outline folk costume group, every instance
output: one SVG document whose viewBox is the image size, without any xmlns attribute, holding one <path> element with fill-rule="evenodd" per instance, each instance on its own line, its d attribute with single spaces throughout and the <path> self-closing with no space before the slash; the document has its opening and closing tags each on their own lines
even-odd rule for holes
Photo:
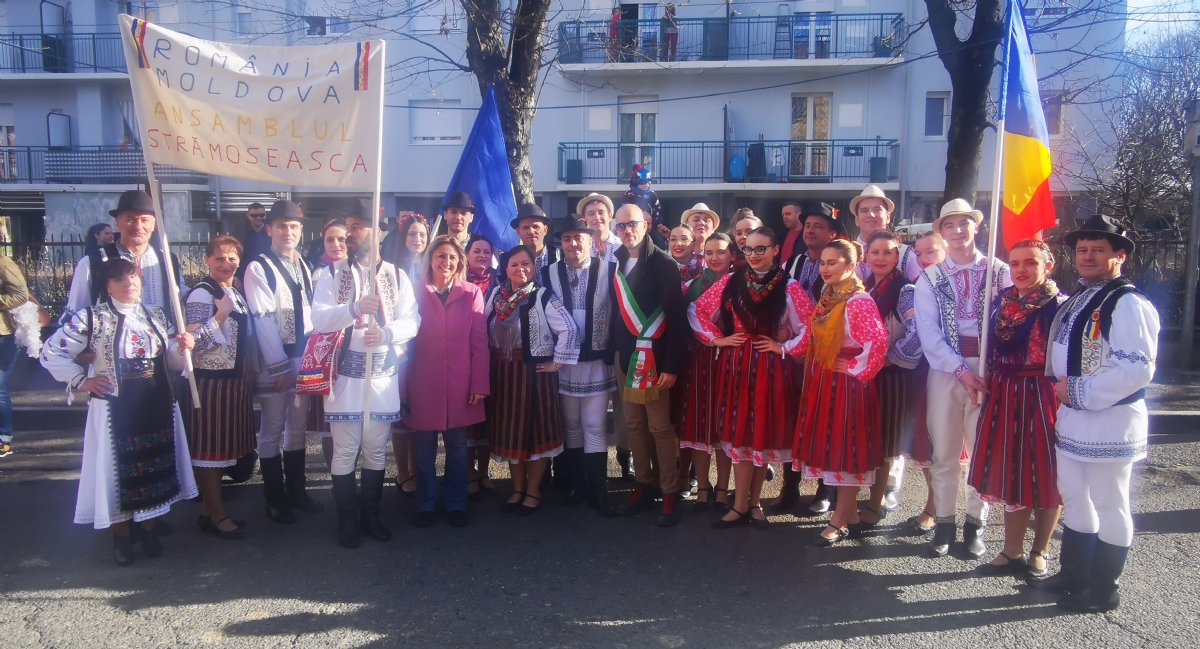
<svg viewBox="0 0 1200 649">
<path fill-rule="evenodd" d="M 1004 548 L 979 574 L 1024 576 L 1033 587 L 1062 594 L 1059 605 L 1074 611 L 1108 611 L 1119 604 L 1117 583 L 1134 536 L 1128 495 L 1133 464 L 1147 455 L 1145 389 L 1154 373 L 1159 321 L 1153 305 L 1119 272 L 1135 245 L 1115 221 L 1098 215 L 1065 236 L 1082 282 L 1069 299 L 1049 278 L 1055 256 L 1041 240 L 1017 242 L 1007 264 L 980 254 L 974 240 L 984 216 L 960 198 L 945 204 L 930 232 L 908 246 L 888 229 L 895 204 L 872 185 L 849 204 L 861 236 L 850 241 L 837 211 L 823 203 L 785 205 L 786 236 L 779 237 L 748 210 L 738 210 L 728 234 L 717 232 L 721 217 L 702 203 L 685 212 L 661 249 L 649 236 L 653 221 L 634 201 L 617 207 L 603 194 L 587 195 L 547 244 L 552 221 L 536 204 L 522 205 L 511 224 L 523 243 L 499 256 L 488 239 L 468 233 L 476 208 L 465 192 L 447 199 L 448 233 L 432 238 L 423 216 L 405 219 L 398 247 L 403 267 L 369 253 L 381 224 L 367 201 L 354 201 L 322 231 L 326 249 L 314 271 L 297 251 L 304 217 L 295 203 L 276 201 L 266 219 L 272 247 L 245 264 L 236 238 L 214 238 L 205 254 L 210 273 L 187 293 L 184 333 L 176 333 L 168 299 L 171 262 L 148 245 L 156 220 L 149 196 L 128 191 L 113 212 L 122 241 L 79 262 L 62 328 L 43 344 L 41 362 L 57 379 L 91 394 L 75 522 L 114 528 L 115 561 L 129 565 L 139 542 L 146 557 L 161 554 L 166 523 L 156 520 L 178 500 L 204 495 L 199 527 L 222 538 L 244 538 L 246 523 L 228 518 L 220 499 L 221 472 L 257 449 L 268 518 L 282 525 L 324 509 L 305 489 L 305 432 L 327 425 L 339 544 L 356 548 L 362 535 L 386 541 L 392 534 L 380 521 L 387 441 L 395 430 L 410 443 L 414 490 L 399 489 L 418 503 L 414 525 L 428 528 L 443 510 L 451 526 L 468 525 L 467 504 L 489 490 L 488 458 L 508 463 L 514 489 L 500 509 L 526 516 L 541 509 L 544 484 L 564 489 L 569 507 L 587 503 L 604 516 L 630 516 L 659 506 L 658 526 L 677 525 L 695 473 L 694 511 L 717 509 L 716 529 L 771 526 L 759 498 L 771 464 L 784 466 L 784 490 L 773 511 L 794 512 L 802 479 L 818 480 L 817 493 L 801 515 L 833 514 L 813 544 L 826 547 L 859 537 L 894 510 L 906 463 L 925 470 L 929 502 L 904 528 L 931 537 L 928 554 L 945 556 L 958 539 L 957 502 L 965 468 L 966 505 L 961 550 L 976 559 L 986 552 L 981 534 L 993 505 L 1004 507 Z M 608 448 L 612 441 L 631 462 L 635 487 L 617 508 L 608 500 Z M 1046 554 L 1062 510 L 1061 570 L 1049 577 Z M 190 349 L 199 391 L 198 409 L 179 375 Z M 435 470 L 439 434 L 445 450 L 444 494 Z M 262 424 L 253 430 L 252 399 L 258 394 Z M 1024 545 L 1031 518 L 1035 536 L 1029 552 Z M 608 411 L 615 417 L 616 440 L 608 434 Z M 419 217 L 425 237 L 409 237 Z"/>
</svg>

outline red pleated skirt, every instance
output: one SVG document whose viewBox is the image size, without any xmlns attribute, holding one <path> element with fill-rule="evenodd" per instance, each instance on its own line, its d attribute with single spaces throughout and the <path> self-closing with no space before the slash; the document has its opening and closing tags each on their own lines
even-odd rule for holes
<svg viewBox="0 0 1200 649">
<path fill-rule="evenodd" d="M 1054 508 L 1061 504 L 1057 483 L 1055 451 L 1055 430 L 1057 403 L 1052 382 L 1038 369 L 1017 373 L 997 373 L 993 375 L 979 421 L 975 448 L 972 454 L 968 481 L 980 494 L 985 501 L 1004 503 L 1010 507 Z"/>
<path fill-rule="evenodd" d="M 507 360 L 493 353 L 490 374 L 491 393 L 487 401 L 487 420 L 489 427 L 491 452 L 494 456 L 512 461 L 534 460 L 555 456 L 561 452 L 565 439 L 558 392 L 558 374 L 548 372 L 538 372 L 522 360 Z"/>
<path fill-rule="evenodd" d="M 794 467 L 811 475 L 817 472 L 865 476 L 882 465 L 883 455 L 878 390 L 874 380 L 865 382 L 855 377 L 825 369 L 810 356 L 805 365 L 804 383 L 805 387 L 793 449 Z"/>
<path fill-rule="evenodd" d="M 690 365 L 677 397 L 672 394 L 672 406 L 677 402 L 681 405 L 676 419 L 681 448 L 691 448 L 710 453 L 720 444 L 717 422 L 716 383 L 718 360 L 718 348 L 694 342 L 691 346 Z"/>
<path fill-rule="evenodd" d="M 757 352 L 750 342 L 737 347 L 721 348 L 716 369 L 716 390 L 713 400 L 717 405 L 717 422 L 722 449 L 735 462 L 750 460 L 757 466 L 772 463 L 792 461 L 792 438 L 795 431 L 800 388 L 794 361 L 778 354 Z"/>
</svg>

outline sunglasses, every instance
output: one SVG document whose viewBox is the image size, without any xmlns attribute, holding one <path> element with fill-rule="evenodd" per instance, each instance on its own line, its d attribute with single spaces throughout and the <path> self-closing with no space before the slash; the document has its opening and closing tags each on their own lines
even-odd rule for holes
<svg viewBox="0 0 1200 649">
<path fill-rule="evenodd" d="M 618 233 L 623 232 L 628 229 L 631 230 L 636 230 L 638 226 L 645 222 L 643 221 L 628 221 L 630 222 L 619 223 L 621 222 L 615 224 L 615 229 Z"/>
<path fill-rule="evenodd" d="M 266 215 L 265 213 L 250 213 L 247 215 L 251 218 L 258 219 L 264 219 Z"/>
</svg>

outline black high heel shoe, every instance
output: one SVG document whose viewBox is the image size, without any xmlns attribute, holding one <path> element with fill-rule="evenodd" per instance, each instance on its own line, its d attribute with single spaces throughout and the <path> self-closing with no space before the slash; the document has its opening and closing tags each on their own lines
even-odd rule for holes
<svg viewBox="0 0 1200 649">
<path fill-rule="evenodd" d="M 402 496 L 409 499 L 415 499 L 416 489 L 412 491 L 407 491 L 404 489 L 404 485 L 410 482 L 415 482 L 416 475 L 402 481 L 396 481 L 396 487 L 400 494 Z"/>
<path fill-rule="evenodd" d="M 847 539 L 857 539 L 861 537 L 863 532 L 864 525 L 860 520 L 860 522 L 848 524 L 847 529 Z"/>
<path fill-rule="evenodd" d="M 716 491 L 712 486 L 706 487 L 708 488 L 700 489 L 697 493 L 697 500 L 693 503 L 692 510 L 697 513 L 707 511 L 711 509 L 715 502 L 715 495 Z M 708 495 L 707 499 L 703 501 L 698 500 L 698 496 L 702 493 L 707 493 Z"/>
<path fill-rule="evenodd" d="M 712 522 L 711 527 L 717 530 L 726 529 L 745 525 L 751 523 L 751 518 L 749 509 L 745 512 L 739 512 L 735 509 L 730 510 L 739 516 L 735 519 L 729 520 L 722 518 Z"/>
</svg>

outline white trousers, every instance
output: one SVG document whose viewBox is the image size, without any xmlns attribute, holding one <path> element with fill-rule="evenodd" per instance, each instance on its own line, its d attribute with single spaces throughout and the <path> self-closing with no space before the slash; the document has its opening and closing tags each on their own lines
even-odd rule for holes
<svg viewBox="0 0 1200 649">
<path fill-rule="evenodd" d="M 263 458 L 271 458 L 280 455 L 282 440 L 282 448 L 285 452 L 305 449 L 306 437 L 306 429 L 309 405 L 307 396 L 300 397 L 300 405 L 296 404 L 297 397 L 294 389 L 288 392 L 265 395 L 259 395 L 261 420 L 258 435 L 258 455 Z"/>
<path fill-rule="evenodd" d="M 565 448 L 583 448 L 586 453 L 607 452 L 606 423 L 610 393 L 581 397 L 560 395 L 561 410 L 565 433 Z"/>
<path fill-rule="evenodd" d="M 613 413 L 613 431 L 608 434 L 607 444 L 626 451 L 631 450 L 628 431 L 625 421 L 623 410 L 623 402 L 621 396 L 620 397 L 622 388 L 619 384 L 617 390 L 608 395 L 609 403 L 611 405 Z"/>
<path fill-rule="evenodd" d="M 963 471 L 961 460 L 964 443 L 969 450 L 974 448 L 981 407 L 972 403 L 966 389 L 953 374 L 930 369 L 927 382 L 927 424 L 932 444 L 932 461 L 931 474 L 936 516 L 940 522 L 948 522 L 955 517 L 957 498 Z M 967 521 L 982 526 L 987 520 L 989 508 L 973 487 L 967 484 Z M 964 359 L 972 371 L 979 372 L 979 358 Z"/>
<path fill-rule="evenodd" d="M 362 459 L 362 468 L 372 470 L 384 470 L 386 465 L 386 445 L 390 435 L 390 422 L 371 421 L 365 431 L 361 421 L 357 422 L 334 422 L 330 424 L 333 447 L 333 456 L 331 468 L 331 475 L 345 475 L 354 473 L 357 459 L 361 451 Z"/>
<path fill-rule="evenodd" d="M 1057 452 L 1058 487 L 1063 503 L 1063 524 L 1073 530 L 1084 533 L 1098 533 L 1101 541 L 1113 545 L 1128 547 L 1132 545 L 1134 532 L 1130 503 L 1130 485 L 1133 462 L 1084 462 Z"/>
</svg>

